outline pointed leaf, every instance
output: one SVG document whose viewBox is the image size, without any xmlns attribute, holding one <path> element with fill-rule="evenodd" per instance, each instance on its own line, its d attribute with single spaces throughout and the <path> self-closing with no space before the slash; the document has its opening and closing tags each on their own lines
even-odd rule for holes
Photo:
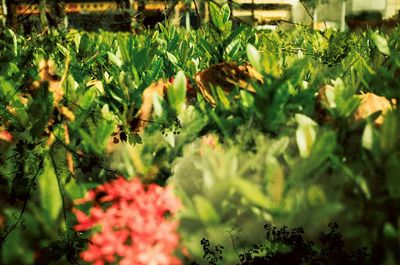
<svg viewBox="0 0 400 265">
<path fill-rule="evenodd" d="M 383 37 L 376 33 L 373 33 L 371 37 L 371 38 L 375 45 L 381 53 L 385 54 L 386 55 L 390 56 L 390 50 L 387 39 Z"/>
<path fill-rule="evenodd" d="M 249 44 L 248 44 L 246 48 L 247 56 L 250 63 L 257 71 L 261 72 L 261 58 L 260 54 L 256 48 L 253 45 Z"/>
<path fill-rule="evenodd" d="M 213 223 L 218 223 L 220 222 L 220 218 L 216 210 L 211 202 L 204 197 L 199 195 L 195 195 L 194 198 L 193 198 L 197 214 L 199 218 L 202 222 L 206 224 Z"/>
<path fill-rule="evenodd" d="M 168 90 L 168 98 L 169 102 L 175 110 L 179 113 L 182 109 L 183 105 L 185 104 L 186 98 L 186 79 L 185 75 L 183 71 L 179 71 L 175 78 L 175 79 L 172 85 Z"/>
<path fill-rule="evenodd" d="M 47 217 L 51 223 L 54 223 L 58 217 L 60 213 L 62 205 L 62 201 L 58 186 L 57 177 L 54 171 L 53 165 L 49 159 L 44 160 L 44 172 L 38 178 L 38 183 L 40 194 L 40 201 L 42 209 L 45 211 Z"/>
<path fill-rule="evenodd" d="M 238 177 L 233 180 L 233 184 L 239 193 L 246 199 L 251 203 L 262 208 L 271 208 L 271 203 L 267 196 L 255 185 L 250 181 L 243 178 Z"/>
</svg>

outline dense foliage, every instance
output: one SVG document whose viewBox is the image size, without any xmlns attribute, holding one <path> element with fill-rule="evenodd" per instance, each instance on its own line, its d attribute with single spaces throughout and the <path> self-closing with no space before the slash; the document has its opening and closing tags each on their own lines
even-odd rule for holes
<svg viewBox="0 0 400 265">
<path fill-rule="evenodd" d="M 265 236 L 261 232 L 265 223 L 293 227 L 303 226 L 307 236 L 315 238 L 332 221 L 338 222 L 344 239 L 350 248 L 365 246 L 382 258 L 384 264 L 397 264 L 400 260 L 400 141 L 400 115 L 397 107 L 400 97 L 400 27 L 388 35 L 378 31 L 369 31 L 358 34 L 328 30 L 321 32 L 302 27 L 279 28 L 275 31 L 259 32 L 244 26 L 232 27 L 229 8 L 213 6 L 212 23 L 189 32 L 170 26 L 158 25 L 157 29 L 145 31 L 137 35 L 104 32 L 94 33 L 78 32 L 39 34 L 23 37 L 8 29 L 0 34 L 0 188 L 3 194 L 0 199 L 1 261 L 6 264 L 41 264 L 77 262 L 81 250 L 91 251 L 89 237 L 75 231 L 74 226 L 84 218 L 73 214 L 74 200 L 85 197 L 89 190 L 107 182 L 115 183 L 118 176 L 139 177 L 143 183 L 156 183 L 163 186 L 171 184 L 183 207 L 177 212 L 178 230 L 185 250 L 174 253 L 183 260 L 202 261 L 203 251 L 200 241 L 204 237 L 225 247 L 222 264 L 239 263 L 239 255 L 252 245 L 265 243 Z M 212 87 L 207 96 L 198 89 L 198 73 L 214 64 L 224 62 L 253 66 L 262 78 L 246 81 L 255 91 L 238 88 Z M 144 103 L 143 91 L 160 79 L 165 79 L 166 96 L 152 95 L 150 120 L 140 120 L 140 110 Z M 358 114 L 363 101 L 360 95 L 369 92 L 392 100 L 382 113 L 373 111 Z M 234 79 L 236 72 L 226 72 L 227 80 Z M 329 88 L 321 92 L 320 87 L 328 84 Z M 188 97 L 192 89 L 195 96 Z M 137 203 L 145 196 L 138 196 Z"/>
</svg>

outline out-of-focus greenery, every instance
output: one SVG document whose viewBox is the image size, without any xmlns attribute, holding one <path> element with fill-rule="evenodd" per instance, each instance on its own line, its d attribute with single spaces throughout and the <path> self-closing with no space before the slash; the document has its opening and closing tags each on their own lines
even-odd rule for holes
<svg viewBox="0 0 400 265">
<path fill-rule="evenodd" d="M 229 265 L 238 259 L 231 239 L 240 251 L 264 238 L 260 233 L 265 223 L 303 227 L 312 237 L 332 221 L 337 221 L 345 240 L 353 247 L 366 246 L 384 255 L 388 265 L 399 261 L 400 231 L 400 147 L 399 143 L 400 117 L 398 112 L 400 72 L 399 27 L 389 35 L 370 30 L 359 35 L 328 30 L 323 32 L 297 27 L 258 32 L 244 26 L 232 27 L 229 8 L 214 6 L 211 24 L 189 32 L 164 24 L 137 35 L 103 32 L 95 33 L 79 32 L 40 34 L 25 37 L 8 30 L 1 33 L 0 50 L 0 132 L 7 131 L 13 136 L 13 142 L 0 141 L 0 174 L 2 195 L 0 218 L 7 224 L 2 229 L 1 261 L 6 264 L 47 264 L 77 259 L 76 252 L 84 247 L 84 236 L 73 233 L 74 218 L 70 211 L 73 199 L 84 197 L 86 190 L 119 174 L 127 177 L 140 176 L 147 182 L 173 183 L 183 203 L 180 219 L 183 244 L 196 260 L 202 257 L 200 238 L 206 237 L 225 246 L 224 256 Z M 140 106 L 144 89 L 160 78 L 182 80 L 184 74 L 195 87 L 193 76 L 213 64 L 222 61 L 252 64 L 263 76 L 264 84 L 254 83 L 256 95 L 235 88 L 230 94 L 216 93 L 216 108 L 208 104 L 199 92 L 195 102 L 183 102 L 185 83 L 176 81 L 165 98 L 156 97 L 153 102 L 152 120 L 141 134 L 132 130 L 132 124 Z M 380 126 L 375 126 L 371 118 L 355 122 L 353 116 L 359 103 L 355 93 L 372 92 L 397 101 Z M 68 74 L 62 86 L 65 95 L 54 107 L 54 96 L 43 83 L 34 93 L 30 86 L 38 77 L 38 64 L 43 59 L 52 59 L 57 67 L 56 74 L 62 76 L 68 67 Z M 322 114 L 319 110 L 316 95 L 323 84 L 333 84 L 335 94 Z M 113 132 L 124 133 L 127 141 L 120 144 L 111 155 L 107 150 Z M 66 152 L 72 152 L 76 175 L 71 175 L 66 159 Z M 75 114 L 72 120 L 59 112 L 63 106 Z M 90 80 L 98 80 L 102 85 L 87 85 Z M 69 130 L 69 143 L 65 139 L 65 124 Z"/>
</svg>

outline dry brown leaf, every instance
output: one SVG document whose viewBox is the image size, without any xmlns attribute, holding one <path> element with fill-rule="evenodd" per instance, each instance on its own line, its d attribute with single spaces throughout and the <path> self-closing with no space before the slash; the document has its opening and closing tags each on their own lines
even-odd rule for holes
<svg viewBox="0 0 400 265">
<path fill-rule="evenodd" d="M 58 106 L 59 101 L 63 98 L 64 92 L 62 86 L 68 74 L 70 59 L 68 56 L 65 61 L 65 69 L 64 73 L 62 77 L 56 76 L 56 67 L 55 63 L 51 60 L 42 59 L 39 63 L 39 75 L 41 84 L 47 82 L 49 91 L 53 93 L 54 102 L 54 106 Z M 34 87 L 38 87 L 37 83 Z"/>
<path fill-rule="evenodd" d="M 59 101 L 61 100 L 64 95 L 64 92 L 62 88 L 62 80 L 56 75 L 55 74 L 55 66 L 52 60 L 44 60 L 44 59 L 40 61 L 39 66 L 39 75 L 41 83 L 43 83 L 47 82 L 49 91 L 53 93 L 54 106 L 58 106 Z"/>
<path fill-rule="evenodd" d="M 228 63 L 224 62 L 224 63 L 215 64 L 204 70 L 196 74 L 195 79 L 200 91 L 206 100 L 210 102 L 213 105 L 215 105 L 215 100 L 212 95 L 211 88 L 220 87 L 224 92 L 229 93 L 236 87 L 246 90 L 250 92 L 255 93 L 255 89 L 252 85 L 252 81 L 253 82 L 263 83 L 263 79 L 261 74 L 255 70 L 252 66 L 248 65 L 244 65 L 240 66 L 235 63 Z"/>
<path fill-rule="evenodd" d="M 365 93 L 357 96 L 361 101 L 359 106 L 355 113 L 354 117 L 355 121 L 359 121 L 368 117 L 372 114 L 376 112 L 381 111 L 382 113 L 375 119 L 374 124 L 379 126 L 383 124 L 385 114 L 387 111 L 392 109 L 392 105 L 390 101 L 385 97 L 381 96 L 377 96 L 376 94 L 370 93 Z"/>
<path fill-rule="evenodd" d="M 68 121 L 73 121 L 75 120 L 75 116 L 73 112 L 66 107 L 64 106 L 62 106 L 58 108 L 59 113 L 63 115 Z"/>
<path fill-rule="evenodd" d="M 374 124 L 378 126 L 382 125 L 384 121 L 384 116 L 386 111 L 392 109 L 392 103 L 386 97 L 380 96 L 373 93 L 366 93 L 355 95 L 360 99 L 360 103 L 354 115 L 354 121 L 358 122 L 368 117 L 374 113 L 381 111 L 382 113 L 374 120 Z M 328 100 L 327 93 L 334 93 L 334 87 L 330 85 L 325 85 L 320 88 L 317 97 L 317 113 L 324 117 L 321 119 L 325 121 L 330 121 L 331 119 L 323 108 L 327 108 L 330 105 Z"/>
<path fill-rule="evenodd" d="M 131 128 L 134 130 L 138 130 L 143 129 L 147 121 L 150 119 L 152 111 L 153 105 L 153 99 L 154 95 L 157 95 L 161 97 L 164 97 L 164 91 L 166 90 L 167 84 L 164 80 L 161 79 L 151 85 L 145 89 L 142 95 L 142 103 L 141 107 L 138 112 L 138 116 L 139 120 L 136 128 Z"/>
</svg>

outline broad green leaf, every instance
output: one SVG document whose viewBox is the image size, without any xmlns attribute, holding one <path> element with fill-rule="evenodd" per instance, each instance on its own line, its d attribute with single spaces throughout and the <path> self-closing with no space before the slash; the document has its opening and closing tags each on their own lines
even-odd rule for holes
<svg viewBox="0 0 400 265">
<path fill-rule="evenodd" d="M 123 63 L 120 57 L 110 52 L 107 52 L 108 58 L 110 62 L 118 67 L 121 67 Z"/>
<path fill-rule="evenodd" d="M 311 119 L 304 115 L 300 114 L 296 114 L 296 119 L 299 124 L 299 126 L 296 131 L 296 139 L 298 147 L 300 154 L 301 157 L 306 158 L 310 155 L 311 149 L 315 141 L 316 137 L 316 123 Z"/>
<path fill-rule="evenodd" d="M 163 98 L 158 95 L 159 94 L 154 93 L 153 96 L 153 104 L 154 112 L 157 117 L 161 117 L 163 112 L 162 101 L 163 103 Z"/>
<path fill-rule="evenodd" d="M 239 177 L 237 177 L 232 180 L 232 183 L 238 192 L 246 199 L 251 203 L 262 208 L 267 209 L 271 208 L 271 202 L 265 194 L 261 191 L 259 187 L 252 182 L 246 179 Z"/>
<path fill-rule="evenodd" d="M 385 117 L 384 122 L 382 126 L 380 141 L 380 147 L 382 151 L 388 153 L 395 150 L 395 148 L 398 142 L 399 122 L 398 115 L 393 111 L 389 111 L 385 113 Z"/>
<path fill-rule="evenodd" d="M 399 228 L 397 228 L 390 223 L 388 222 L 386 222 L 383 229 L 384 236 L 389 238 L 396 239 L 398 237 L 400 230 L 399 232 Z"/>
<path fill-rule="evenodd" d="M 224 24 L 228 22 L 230 17 L 230 9 L 228 4 L 226 3 L 224 4 L 223 4 L 220 11 L 221 15 L 221 20 L 223 24 L 224 22 Z"/>
<path fill-rule="evenodd" d="M 173 133 L 169 133 L 163 136 L 167 143 L 173 148 L 174 148 L 176 143 L 175 139 L 175 135 Z"/>
<path fill-rule="evenodd" d="M 40 195 L 40 201 L 42 209 L 44 210 L 50 223 L 50 224 L 54 224 L 60 213 L 62 206 L 62 200 L 59 189 L 58 184 L 57 177 L 54 170 L 53 165 L 50 158 L 46 158 L 44 162 L 44 170 L 42 174 L 38 178 L 38 184 Z"/>
<path fill-rule="evenodd" d="M 179 64 L 178 59 L 172 54 L 167 51 L 166 53 L 168 58 L 171 62 L 172 64 L 177 65 Z"/>
<path fill-rule="evenodd" d="M 216 210 L 211 202 L 204 197 L 200 195 L 195 195 L 193 199 L 195 206 L 197 214 L 200 220 L 205 224 L 215 223 L 219 223 L 220 222 L 220 218 L 217 211 Z"/>
<path fill-rule="evenodd" d="M 209 7 L 211 19 L 213 23 L 217 28 L 221 30 L 223 26 L 221 16 L 221 10 L 219 6 L 215 3 L 213 2 L 208 3 L 210 4 Z"/>
<path fill-rule="evenodd" d="M 85 196 L 85 192 L 86 192 L 83 185 L 79 184 L 74 180 L 73 180 L 66 184 L 65 187 L 66 193 L 67 193 L 69 197 L 73 200 L 82 198 Z"/>
<path fill-rule="evenodd" d="M 230 58 L 234 58 L 236 54 L 237 54 L 241 46 L 241 40 L 239 39 L 235 39 L 225 48 L 226 55 L 227 53 Z"/>
<path fill-rule="evenodd" d="M 250 63 L 257 71 L 261 72 L 261 58 L 260 54 L 256 48 L 253 45 L 249 44 L 248 44 L 246 48 L 247 56 Z"/>
<path fill-rule="evenodd" d="M 179 113 L 182 109 L 185 103 L 186 99 L 186 79 L 185 75 L 183 71 L 179 71 L 175 78 L 173 83 L 171 87 L 168 90 L 168 98 L 169 102 L 175 110 Z"/>
<path fill-rule="evenodd" d="M 134 65 L 135 65 L 137 69 L 146 69 L 147 65 L 145 64 L 149 62 L 148 50 L 147 48 L 143 48 L 135 54 L 134 58 L 132 61 Z"/>
<path fill-rule="evenodd" d="M 267 187 L 268 195 L 277 206 L 280 202 L 281 202 L 283 194 L 285 182 L 284 176 L 284 172 L 278 161 L 275 157 L 271 156 L 267 156 L 266 161 L 266 178 L 268 181 Z"/>
<path fill-rule="evenodd" d="M 81 34 L 75 34 L 74 38 L 74 42 L 77 54 L 78 52 L 79 54 L 79 50 L 81 39 Z"/>
<path fill-rule="evenodd" d="M 83 129 L 79 129 L 79 134 L 82 139 L 82 144 L 85 150 L 85 151 L 97 153 L 95 154 L 101 154 L 102 150 L 99 149 L 99 146 L 96 140 L 94 139 L 95 137 L 87 132 Z"/>
<path fill-rule="evenodd" d="M 69 50 L 60 44 L 58 42 L 57 45 L 56 43 L 57 47 L 62 54 L 66 57 L 70 56 L 69 55 Z"/>
<path fill-rule="evenodd" d="M 218 86 L 216 89 L 216 92 L 218 96 L 219 102 L 222 103 L 223 107 L 228 110 L 231 108 L 230 103 L 228 98 L 225 94 L 223 90 Z"/>
<path fill-rule="evenodd" d="M 371 36 L 371 38 L 375 45 L 381 53 L 385 54 L 386 55 L 390 56 L 391 53 L 390 50 L 387 39 L 383 37 L 376 33 L 373 33 Z"/>
<path fill-rule="evenodd" d="M 370 190 L 368 184 L 366 180 L 363 176 L 357 175 L 356 175 L 354 179 L 360 189 L 367 199 L 371 199 L 371 195 Z"/>
<path fill-rule="evenodd" d="M 106 146 L 111 134 L 115 131 L 117 125 L 114 122 L 114 117 L 113 113 L 110 112 L 107 104 L 106 103 L 101 110 L 101 114 L 103 118 L 96 131 L 96 140 L 100 146 L 101 150 L 103 150 Z"/>
<path fill-rule="evenodd" d="M 374 131 L 373 126 L 371 123 L 367 123 L 367 124 L 362 135 L 362 147 L 363 147 L 368 150 L 371 151 L 373 150 L 375 139 L 373 129 Z"/>
<path fill-rule="evenodd" d="M 159 58 L 154 61 L 153 62 L 150 69 L 149 74 L 148 81 L 152 82 L 156 79 L 159 78 L 163 64 L 163 63 L 162 59 Z"/>
<path fill-rule="evenodd" d="M 14 56 L 17 56 L 18 54 L 18 43 L 16 35 L 11 29 L 7 29 L 7 32 L 12 36 L 13 42 L 13 50 Z"/>
<path fill-rule="evenodd" d="M 96 97 L 96 88 L 93 86 L 89 88 L 85 93 L 79 100 L 78 105 L 84 110 L 88 110 L 91 105 L 93 104 Z"/>
<path fill-rule="evenodd" d="M 309 187 L 307 191 L 307 196 L 308 202 L 312 205 L 316 205 L 321 204 L 319 205 L 326 203 L 326 197 L 324 192 L 320 186 L 314 184 Z"/>
<path fill-rule="evenodd" d="M 200 38 L 200 47 L 210 56 L 212 56 L 214 53 L 216 48 L 209 43 L 206 39 L 202 38 Z"/>
<path fill-rule="evenodd" d="M 241 102 L 243 106 L 247 108 L 251 108 L 254 104 L 254 97 L 249 92 L 244 90 L 240 90 Z"/>
</svg>

